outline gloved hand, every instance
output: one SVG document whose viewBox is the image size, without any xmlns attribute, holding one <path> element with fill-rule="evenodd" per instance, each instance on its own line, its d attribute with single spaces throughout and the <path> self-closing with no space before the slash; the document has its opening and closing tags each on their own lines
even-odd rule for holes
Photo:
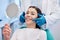
<svg viewBox="0 0 60 40">
<path fill-rule="evenodd" d="M 42 25 L 46 23 L 46 20 L 43 14 L 42 15 L 38 13 L 38 18 L 32 20 L 35 21 L 37 25 L 41 27 Z"/>
<path fill-rule="evenodd" d="M 2 21 L 1 18 L 0 21 Z"/>
<path fill-rule="evenodd" d="M 24 23 L 25 21 L 25 12 L 23 12 L 20 16 L 20 18 L 19 19 L 21 23 Z"/>
</svg>

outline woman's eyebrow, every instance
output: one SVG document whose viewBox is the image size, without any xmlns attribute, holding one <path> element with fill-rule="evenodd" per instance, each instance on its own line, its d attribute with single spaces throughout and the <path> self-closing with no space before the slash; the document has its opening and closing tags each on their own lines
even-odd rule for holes
<svg viewBox="0 0 60 40">
<path fill-rule="evenodd" d="M 28 10 L 26 13 L 29 12 Z"/>
<path fill-rule="evenodd" d="M 34 12 L 32 11 L 32 13 L 36 13 Z"/>
</svg>

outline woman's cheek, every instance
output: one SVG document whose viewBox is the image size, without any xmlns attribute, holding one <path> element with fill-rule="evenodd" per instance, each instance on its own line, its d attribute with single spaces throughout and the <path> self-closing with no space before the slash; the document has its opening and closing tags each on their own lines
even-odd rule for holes
<svg viewBox="0 0 60 40">
<path fill-rule="evenodd" d="M 25 20 L 27 16 L 28 15 L 25 15 Z"/>
<path fill-rule="evenodd" d="M 33 16 L 32 19 L 32 20 L 37 18 L 37 16 Z"/>
</svg>

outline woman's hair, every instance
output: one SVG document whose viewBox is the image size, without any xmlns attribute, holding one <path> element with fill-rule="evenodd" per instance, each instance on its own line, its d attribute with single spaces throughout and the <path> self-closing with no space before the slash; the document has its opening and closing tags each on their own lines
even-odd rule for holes
<svg viewBox="0 0 60 40">
<path fill-rule="evenodd" d="M 42 15 L 42 12 L 41 11 L 38 7 L 34 6 L 29 6 L 29 8 L 34 8 L 37 12 L 37 13 Z M 42 27 L 39 27 L 36 23 L 36 28 L 40 28 L 39 29 Z M 38 17 L 39 19 L 39 16 Z"/>
<path fill-rule="evenodd" d="M 29 8 L 34 8 L 37 12 L 38 13 L 42 15 L 42 13 L 40 9 L 38 7 L 34 6 L 29 6 Z"/>
</svg>

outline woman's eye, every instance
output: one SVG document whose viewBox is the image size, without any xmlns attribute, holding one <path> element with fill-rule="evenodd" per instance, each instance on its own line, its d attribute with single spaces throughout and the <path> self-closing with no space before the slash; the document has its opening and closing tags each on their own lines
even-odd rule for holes
<svg viewBox="0 0 60 40">
<path fill-rule="evenodd" d="M 28 12 L 25 14 L 30 14 Z"/>
<path fill-rule="evenodd" d="M 32 15 L 34 15 L 33 12 Z"/>
<path fill-rule="evenodd" d="M 32 15 L 34 15 L 33 11 L 31 14 Z"/>
</svg>

